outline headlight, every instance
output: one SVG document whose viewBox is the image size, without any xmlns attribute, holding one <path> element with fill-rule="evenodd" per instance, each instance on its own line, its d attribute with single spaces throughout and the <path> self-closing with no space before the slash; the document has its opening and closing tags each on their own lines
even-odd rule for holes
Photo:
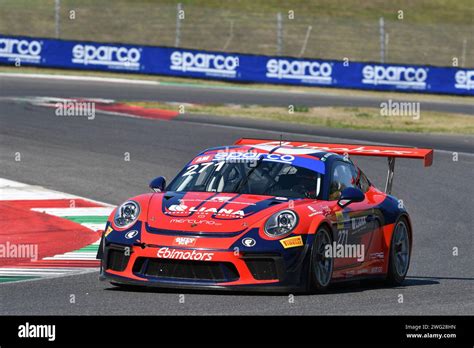
<svg viewBox="0 0 474 348">
<path fill-rule="evenodd" d="M 114 217 L 114 223 L 117 227 L 124 228 L 128 227 L 135 223 L 138 218 L 140 211 L 140 207 L 138 203 L 134 201 L 128 201 L 124 203 L 119 207 L 118 207 Z"/>
<path fill-rule="evenodd" d="M 298 217 L 296 213 L 290 210 L 285 210 L 274 214 L 269 218 L 265 224 L 264 230 L 267 235 L 271 237 L 278 237 L 290 233 L 296 226 L 298 222 Z"/>
</svg>

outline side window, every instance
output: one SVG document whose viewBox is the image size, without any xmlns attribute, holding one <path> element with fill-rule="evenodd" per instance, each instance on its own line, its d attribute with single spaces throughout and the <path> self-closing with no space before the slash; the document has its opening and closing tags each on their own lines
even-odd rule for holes
<svg viewBox="0 0 474 348">
<path fill-rule="evenodd" d="M 369 190 L 370 184 L 369 180 L 368 179 L 364 173 L 359 169 L 359 175 L 358 186 L 361 190 L 361 191 L 365 193 Z"/>
<path fill-rule="evenodd" d="M 357 176 L 353 165 L 343 162 L 336 162 L 333 168 L 332 177 L 329 192 L 329 200 L 336 200 L 340 197 L 342 190 L 348 187 L 356 187 L 356 180 Z"/>
</svg>

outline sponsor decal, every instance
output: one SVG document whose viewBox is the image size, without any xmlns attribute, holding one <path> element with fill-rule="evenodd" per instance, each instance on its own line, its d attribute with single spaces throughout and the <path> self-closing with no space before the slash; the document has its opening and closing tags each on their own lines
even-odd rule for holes
<svg viewBox="0 0 474 348">
<path fill-rule="evenodd" d="M 301 236 L 296 236 L 292 237 L 280 240 L 280 242 L 285 249 L 303 246 L 303 241 Z"/>
<path fill-rule="evenodd" d="M 193 227 L 200 225 L 204 225 L 217 226 L 221 225 L 221 223 L 211 220 L 202 220 L 190 219 L 176 218 L 178 219 L 174 219 L 170 220 L 170 223 L 184 224 L 183 223 L 189 224 Z"/>
<path fill-rule="evenodd" d="M 184 198 L 186 199 L 181 199 L 179 200 L 180 204 L 184 204 L 184 202 L 200 202 L 198 203 L 207 202 L 219 202 L 221 201 L 213 198 L 207 199 L 194 199 Z M 251 202 L 247 202 L 235 200 L 231 201 L 233 202 L 228 202 L 234 205 L 236 204 L 241 205 L 245 205 L 249 206 L 251 205 L 253 206 L 257 204 Z M 229 201 L 230 199 L 226 201 L 222 201 L 223 203 Z M 286 198 L 284 198 L 284 200 L 289 200 Z M 230 197 L 233 198 L 235 197 Z"/>
<path fill-rule="evenodd" d="M 42 50 L 43 42 L 36 40 L 21 39 L 11 38 L 0 38 L 0 58 L 5 58 L 9 61 L 15 62 L 40 63 L 41 61 L 41 54 Z"/>
<path fill-rule="evenodd" d="M 256 243 L 255 239 L 248 237 L 243 239 L 242 240 L 242 244 L 247 247 L 252 247 L 256 245 Z"/>
<path fill-rule="evenodd" d="M 353 277 L 355 275 L 355 271 L 353 270 L 351 270 L 346 272 L 343 274 L 347 277 Z"/>
<path fill-rule="evenodd" d="M 367 224 L 365 215 L 364 217 L 360 217 L 354 218 L 351 219 L 352 227 L 353 230 L 359 229 L 359 228 L 364 226 Z"/>
<path fill-rule="evenodd" d="M 200 156 L 195 158 L 192 163 L 195 164 L 200 163 L 207 162 L 213 159 L 212 158 L 210 155 L 205 155 L 207 156 Z"/>
<path fill-rule="evenodd" d="M 379 259 L 383 260 L 384 258 L 384 252 L 376 252 L 378 253 L 373 253 L 369 254 L 369 260 Z"/>
<path fill-rule="evenodd" d="M 219 209 L 215 208 L 199 207 L 193 206 L 195 207 L 189 207 L 180 203 L 179 205 L 172 205 L 167 209 L 170 210 L 164 213 L 166 214 L 170 214 L 170 212 L 174 214 L 187 214 L 196 212 L 202 214 L 212 214 L 218 216 L 226 216 L 241 217 L 241 218 L 245 216 L 243 210 L 238 210 L 222 208 Z"/>
<path fill-rule="evenodd" d="M 456 72 L 455 77 L 455 88 L 469 90 L 474 89 L 474 70 L 461 70 Z"/>
<path fill-rule="evenodd" d="M 157 257 L 160 258 L 170 259 L 185 260 L 206 261 L 210 261 L 213 259 L 214 253 L 196 251 L 196 250 L 189 251 L 185 251 L 181 250 L 171 249 L 167 247 L 161 247 L 157 252 Z"/>
<path fill-rule="evenodd" d="M 338 211 L 335 213 L 337 224 L 337 229 L 344 229 L 345 225 L 345 223 L 347 220 L 347 213 L 342 211 Z"/>
<path fill-rule="evenodd" d="M 319 152 L 323 151 L 332 152 L 352 153 L 354 154 L 358 153 L 363 154 L 370 154 L 393 155 L 407 155 L 417 153 L 414 151 L 407 150 L 379 149 L 371 148 L 367 148 L 367 146 L 350 147 L 328 146 L 315 146 L 308 144 L 304 143 L 299 145 L 294 145 L 290 142 L 282 142 L 280 146 L 288 146 L 298 148 L 305 148 L 314 150 L 315 152 Z M 264 143 L 258 145 L 270 145 L 279 146 L 281 142 L 277 141 L 272 142 Z"/>
<path fill-rule="evenodd" d="M 105 237 L 107 237 L 113 230 L 114 229 L 110 226 L 106 229 L 105 233 Z"/>
<path fill-rule="evenodd" d="M 232 163 L 255 163 L 263 157 L 262 161 L 266 161 L 286 164 L 298 166 L 310 169 L 320 173 L 324 174 L 324 164 L 316 158 L 311 158 L 299 157 L 289 154 L 268 153 L 246 152 L 220 152 L 215 155 L 214 160 Z"/>
<path fill-rule="evenodd" d="M 230 152 L 219 152 L 214 156 L 214 160 L 220 161 L 224 161 L 232 163 L 238 163 L 248 161 L 258 161 L 262 156 L 264 161 L 271 161 L 285 163 L 291 163 L 295 160 L 295 156 L 290 155 L 272 154 L 265 154 L 254 152 L 237 152 L 234 151 Z"/>
<path fill-rule="evenodd" d="M 398 88 L 426 89 L 427 85 L 426 82 L 428 75 L 428 69 L 420 67 L 390 66 L 376 65 L 365 65 L 362 70 L 362 83 L 372 85 L 383 85 L 394 86 Z"/>
<path fill-rule="evenodd" d="M 175 237 L 173 241 L 173 246 L 193 246 L 196 244 L 197 238 L 189 237 Z"/>
<path fill-rule="evenodd" d="M 46 338 L 50 341 L 55 341 L 55 335 L 56 329 L 55 331 L 56 325 L 41 325 L 31 324 L 27 321 L 24 325 L 19 325 L 18 330 L 18 338 Z"/>
<path fill-rule="evenodd" d="M 232 199 L 234 197 L 228 196 L 215 196 L 217 197 L 213 197 L 208 200 L 208 201 L 225 202 L 226 202 Z"/>
<path fill-rule="evenodd" d="M 122 46 L 101 45 L 101 46 L 82 44 L 76 44 L 72 49 L 72 63 L 84 65 L 105 66 L 111 69 L 140 70 L 141 49 L 133 47 L 130 48 Z"/>
<path fill-rule="evenodd" d="M 137 236 L 139 232 L 137 230 L 133 230 L 131 231 L 130 231 L 125 234 L 125 238 L 127 239 L 131 239 Z"/>
<path fill-rule="evenodd" d="M 311 212 L 309 215 L 309 217 L 312 217 L 318 215 L 326 215 L 330 214 L 330 210 L 328 206 L 324 206 L 320 209 L 322 210 L 317 210 L 313 207 L 312 206 L 308 206 L 308 208 Z"/>
<path fill-rule="evenodd" d="M 237 77 L 237 69 L 239 64 L 239 60 L 238 56 L 208 53 L 201 53 L 185 51 L 174 51 L 170 57 L 171 64 L 170 69 L 175 71 L 188 72 L 202 73 L 207 76 L 215 76 L 233 78 Z"/>
<path fill-rule="evenodd" d="M 348 229 L 342 229 L 338 230 L 338 239 L 337 244 L 341 244 L 342 245 L 347 243 L 348 239 L 349 232 Z"/>
<path fill-rule="evenodd" d="M 371 273 L 382 273 L 383 269 L 382 271 L 382 267 L 375 267 L 371 268 L 370 274 Z"/>
<path fill-rule="evenodd" d="M 266 66 L 267 70 L 266 77 L 272 79 L 286 79 L 297 80 L 302 82 L 327 85 L 332 83 L 332 64 L 328 62 L 323 62 L 303 60 L 273 59 L 269 59 Z"/>
</svg>

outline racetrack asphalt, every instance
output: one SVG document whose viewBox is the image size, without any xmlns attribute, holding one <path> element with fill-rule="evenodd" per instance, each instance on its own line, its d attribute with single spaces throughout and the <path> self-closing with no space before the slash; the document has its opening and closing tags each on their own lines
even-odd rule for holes
<svg viewBox="0 0 474 348">
<path fill-rule="evenodd" d="M 293 303 L 286 294 L 253 294 L 199 291 L 163 290 L 124 291 L 98 279 L 98 272 L 44 280 L 0 284 L 0 314 L 48 314 L 175 315 L 230 314 L 278 315 L 389 314 L 474 314 L 474 285 L 472 211 L 474 155 L 472 137 L 464 137 L 391 135 L 340 130 L 321 130 L 322 134 L 297 125 L 259 124 L 254 120 L 227 120 L 225 124 L 216 124 L 213 117 L 186 116 L 174 121 L 149 120 L 99 114 L 92 120 L 82 117 L 59 117 L 50 109 L 0 99 L 0 177 L 41 186 L 118 205 L 131 196 L 149 191 L 148 183 L 153 177 L 161 175 L 172 178 L 187 161 L 202 149 L 232 143 L 240 137 L 278 138 L 282 131 L 285 139 L 300 139 L 331 142 L 349 142 L 353 139 L 413 146 L 417 141 L 436 148 L 433 167 L 424 168 L 419 160 L 397 160 L 393 193 L 403 200 L 412 217 L 414 230 L 413 254 L 408 277 L 402 287 L 388 288 L 355 282 L 334 286 L 330 293 L 319 295 L 295 295 Z M 143 91 L 134 87 L 83 83 L 70 86 L 71 82 L 30 82 L 0 78 L 0 96 L 24 96 L 89 97 L 139 99 L 140 92 L 157 95 L 156 99 L 176 101 L 187 94 L 174 88 Z M 387 161 L 382 158 L 354 158 L 376 185 L 383 188 Z M 207 98 L 220 97 L 217 91 L 207 91 Z M 20 152 L 22 161 L 14 161 L 16 152 Z M 70 303 L 70 295 L 75 295 L 76 303 Z M 459 254 L 453 256 L 453 248 L 458 248 Z M 126 153 L 130 153 L 130 161 L 125 161 Z M 452 151 L 460 153 L 457 160 Z"/>
</svg>

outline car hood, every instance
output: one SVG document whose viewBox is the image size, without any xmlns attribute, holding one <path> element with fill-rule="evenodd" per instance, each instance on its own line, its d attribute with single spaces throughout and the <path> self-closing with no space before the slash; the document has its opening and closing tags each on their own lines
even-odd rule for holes
<svg viewBox="0 0 474 348">
<path fill-rule="evenodd" d="M 282 197 L 228 193 L 196 192 L 167 192 L 153 194 L 149 203 L 147 221 L 150 228 L 162 230 L 175 230 L 194 232 L 225 233 L 242 231 L 253 225 L 267 216 L 287 206 L 289 199 Z"/>
</svg>

